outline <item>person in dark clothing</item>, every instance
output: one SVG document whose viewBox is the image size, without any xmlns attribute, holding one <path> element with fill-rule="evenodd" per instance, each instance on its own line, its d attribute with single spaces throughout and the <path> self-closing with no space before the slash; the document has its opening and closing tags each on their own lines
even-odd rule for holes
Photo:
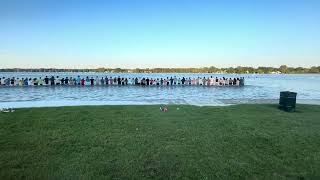
<svg viewBox="0 0 320 180">
<path fill-rule="evenodd" d="M 121 86 L 121 78 L 119 76 L 117 80 L 119 86 L 120 84 Z"/>
<path fill-rule="evenodd" d="M 53 87 L 54 83 L 54 81 L 55 79 L 53 75 L 50 79 L 50 83 Z"/>
<path fill-rule="evenodd" d="M 148 77 L 146 80 L 146 85 L 149 86 L 150 82 L 148 81 L 150 81 Z"/>
<path fill-rule="evenodd" d="M 91 77 L 90 82 L 91 86 L 95 85 L 94 84 L 94 80 L 93 77 Z"/>
<path fill-rule="evenodd" d="M 115 76 L 113 79 L 113 83 L 114 85 L 117 84 L 117 78 Z"/>
<path fill-rule="evenodd" d="M 15 78 L 13 78 L 15 77 L 11 78 L 10 82 L 11 86 L 14 86 L 14 82 Z"/>
<path fill-rule="evenodd" d="M 163 86 L 163 78 L 161 78 L 160 81 L 160 85 Z"/>
<path fill-rule="evenodd" d="M 135 85 L 138 85 L 138 78 L 136 76 L 135 81 Z"/>
<path fill-rule="evenodd" d="M 172 87 L 173 83 L 173 78 L 171 76 L 170 80 L 170 84 Z"/>
<path fill-rule="evenodd" d="M 101 85 L 105 85 L 105 79 L 102 77 L 101 76 L 100 83 Z"/>
<path fill-rule="evenodd" d="M 10 78 L 6 78 L 8 79 L 5 79 L 4 83 L 7 87 L 8 86 L 10 85 Z"/>
<path fill-rule="evenodd" d="M 182 85 L 184 85 L 186 80 L 185 79 L 183 76 L 182 81 Z"/>
<path fill-rule="evenodd" d="M 109 84 L 109 80 L 107 76 L 106 75 L 105 80 L 106 85 L 108 85 Z"/>
<path fill-rule="evenodd" d="M 68 77 L 66 77 L 65 82 L 66 86 L 67 85 L 69 84 L 69 80 Z"/>
<path fill-rule="evenodd" d="M 125 85 L 124 78 L 122 78 L 121 81 L 121 85 Z"/>
<path fill-rule="evenodd" d="M 38 86 L 38 83 L 37 78 L 35 78 L 33 79 L 34 85 L 34 86 Z"/>
<path fill-rule="evenodd" d="M 128 80 L 129 79 L 125 78 L 125 85 L 128 85 Z"/>
<path fill-rule="evenodd" d="M 63 78 L 59 81 L 61 81 L 61 85 L 64 85 L 65 83 L 65 79 Z"/>
<path fill-rule="evenodd" d="M 24 81 L 24 85 L 27 86 L 28 86 L 28 79 L 27 77 Z"/>
<path fill-rule="evenodd" d="M 49 78 L 46 76 L 44 80 L 45 81 L 45 85 L 48 85 L 49 83 Z"/>
<path fill-rule="evenodd" d="M 168 76 L 166 80 L 167 81 L 167 85 L 168 87 L 170 83 L 169 80 Z"/>
</svg>

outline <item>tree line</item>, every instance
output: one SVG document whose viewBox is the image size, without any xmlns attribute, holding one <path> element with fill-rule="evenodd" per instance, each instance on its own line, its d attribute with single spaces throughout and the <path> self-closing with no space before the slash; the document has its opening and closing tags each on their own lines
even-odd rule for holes
<svg viewBox="0 0 320 180">
<path fill-rule="evenodd" d="M 12 68 L 0 69 L 0 72 L 99 72 L 122 73 L 228 73 L 243 74 L 247 73 L 252 74 L 254 73 L 259 74 L 269 74 L 273 73 L 292 74 L 320 73 L 320 66 L 314 66 L 310 68 L 298 67 L 289 67 L 285 65 L 281 65 L 279 68 L 273 67 L 259 67 L 255 68 L 251 67 L 241 67 L 243 66 L 224 68 L 218 68 L 213 66 L 209 67 L 197 68 L 139 68 L 133 69 L 111 68 L 107 68 L 85 69 L 68 69 L 46 68 L 29 69 L 25 68 Z"/>
</svg>

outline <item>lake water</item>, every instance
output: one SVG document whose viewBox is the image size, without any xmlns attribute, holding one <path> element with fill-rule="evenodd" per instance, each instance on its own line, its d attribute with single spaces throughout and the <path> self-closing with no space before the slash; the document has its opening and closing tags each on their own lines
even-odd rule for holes
<svg viewBox="0 0 320 180">
<path fill-rule="evenodd" d="M 23 87 L 0 87 L 0 108 L 7 107 L 11 107 L 15 108 L 22 107 L 40 107 L 57 106 L 80 105 L 119 105 L 162 104 L 186 104 L 202 106 L 225 105 L 243 103 L 277 103 L 280 91 L 294 91 L 298 93 L 297 99 L 298 103 L 303 103 L 320 104 L 320 75 L 308 74 L 310 75 L 284 75 L 280 74 L 270 75 L 258 75 L 254 74 L 250 75 L 216 74 L 136 74 L 88 73 L 0 73 L 0 77 L 13 77 L 26 78 L 43 77 L 46 75 L 51 76 L 51 75 L 63 77 L 76 77 L 77 75 L 93 77 L 97 76 L 102 77 L 108 76 L 135 77 L 164 78 L 173 76 L 182 77 L 207 77 L 211 76 L 216 77 L 245 77 L 245 87 L 202 87 L 204 86 L 154 87 L 126 86 L 100 86 L 86 87 L 71 86 Z"/>
</svg>

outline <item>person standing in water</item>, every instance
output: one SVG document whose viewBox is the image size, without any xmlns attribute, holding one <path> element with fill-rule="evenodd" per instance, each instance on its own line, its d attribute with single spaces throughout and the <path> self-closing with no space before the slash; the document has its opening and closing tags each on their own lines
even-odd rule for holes
<svg viewBox="0 0 320 180">
<path fill-rule="evenodd" d="M 80 82 L 82 86 L 85 86 L 86 82 L 84 78 L 82 78 Z"/>
<path fill-rule="evenodd" d="M 23 86 L 24 84 L 24 79 L 23 77 L 20 81 L 20 86 Z"/>
<path fill-rule="evenodd" d="M 14 86 L 19 86 L 20 79 L 18 78 L 16 78 L 14 84 L 16 85 Z"/>
<path fill-rule="evenodd" d="M 28 78 L 25 78 L 24 81 L 24 86 L 28 86 Z"/>
<path fill-rule="evenodd" d="M 101 85 L 105 85 L 105 81 L 104 77 L 101 77 L 100 82 Z"/>
<path fill-rule="evenodd" d="M 100 81 L 98 76 L 96 76 L 94 83 L 94 85 L 100 85 Z"/>
<path fill-rule="evenodd" d="M 34 82 L 33 82 L 32 78 L 29 78 L 28 83 L 29 86 L 34 86 Z"/>
<path fill-rule="evenodd" d="M 64 79 L 64 85 L 68 85 L 69 84 L 69 78 L 67 77 L 65 78 Z M 68 80 L 68 84 L 67 83 Z"/>
<path fill-rule="evenodd" d="M 47 75 L 44 80 L 45 85 L 49 85 L 49 79 Z"/>
<path fill-rule="evenodd" d="M 94 80 L 92 76 L 90 79 L 90 85 L 93 86 L 94 84 Z"/>
<path fill-rule="evenodd" d="M 55 79 L 53 75 L 50 79 L 50 84 L 51 86 L 55 85 Z"/>
<path fill-rule="evenodd" d="M 177 79 L 176 76 L 174 76 L 173 81 L 174 85 L 178 84 L 177 83 Z"/>
<path fill-rule="evenodd" d="M 113 85 L 117 85 L 118 83 L 117 82 L 117 78 L 115 76 L 113 80 Z"/>
<path fill-rule="evenodd" d="M 12 78 L 11 78 L 10 82 L 10 86 L 14 86 L 15 85 L 14 81 L 15 83 L 15 77 L 14 77 Z"/>
<path fill-rule="evenodd" d="M 57 76 L 55 80 L 55 84 L 58 85 L 62 84 L 61 83 L 61 79 L 60 81 L 59 76 Z"/>
<path fill-rule="evenodd" d="M 186 80 L 184 76 L 181 81 L 183 86 L 184 85 L 185 85 Z"/>
<path fill-rule="evenodd" d="M 111 75 L 109 79 L 109 84 L 112 85 L 113 85 L 113 79 Z"/>
<path fill-rule="evenodd" d="M 79 85 L 81 84 L 81 79 L 79 75 L 78 75 L 76 79 L 76 84 Z"/>
<path fill-rule="evenodd" d="M 105 84 L 108 85 L 109 84 L 109 80 L 107 76 L 105 78 Z"/>
<path fill-rule="evenodd" d="M 120 76 L 118 76 L 117 81 L 118 85 L 121 85 L 121 80 Z"/>
<path fill-rule="evenodd" d="M 181 85 L 181 79 L 179 77 L 177 80 L 177 85 Z"/>
<path fill-rule="evenodd" d="M 123 78 L 121 78 L 121 85 L 125 85 L 125 79 Z"/>
<path fill-rule="evenodd" d="M 85 80 L 85 84 L 86 86 L 90 85 L 90 80 L 88 76 L 87 76 Z"/>
<path fill-rule="evenodd" d="M 38 86 L 38 79 L 37 78 L 33 78 L 33 84 L 34 86 Z"/>
<path fill-rule="evenodd" d="M 64 85 L 65 83 L 65 78 L 61 78 L 60 83 L 61 81 L 61 85 Z"/>
<path fill-rule="evenodd" d="M 38 80 L 38 85 L 42 86 L 43 84 L 43 79 L 40 77 Z"/>
</svg>

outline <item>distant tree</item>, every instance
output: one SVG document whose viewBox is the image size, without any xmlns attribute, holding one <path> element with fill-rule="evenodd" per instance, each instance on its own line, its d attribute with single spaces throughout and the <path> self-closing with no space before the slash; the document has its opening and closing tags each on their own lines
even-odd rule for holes
<svg viewBox="0 0 320 180">
<path fill-rule="evenodd" d="M 279 71 L 282 73 L 287 73 L 288 71 L 288 67 L 286 65 L 282 65 L 279 67 Z"/>
<path fill-rule="evenodd" d="M 312 73 L 320 73 L 320 66 L 316 67 L 315 66 L 311 67 L 311 68 L 309 72 Z"/>
<path fill-rule="evenodd" d="M 98 72 L 105 72 L 106 71 L 105 68 L 101 67 L 103 68 L 99 68 L 95 70 Z"/>
<path fill-rule="evenodd" d="M 255 73 L 266 74 L 274 72 L 289 73 L 293 74 L 296 73 L 320 73 L 320 66 L 314 66 L 310 68 L 297 67 L 297 68 L 290 67 L 283 65 L 278 68 L 270 67 L 263 67 L 261 66 L 257 68 L 249 67 L 243 67 L 239 66 L 235 68 L 231 67 L 227 68 L 217 68 L 213 66 L 209 67 L 195 68 L 155 68 L 151 69 L 147 68 L 143 69 L 138 68 L 134 69 L 108 68 L 101 67 L 96 69 L 60 69 L 50 68 L 28 69 L 18 68 L 4 69 L 0 69 L 0 72 L 52 72 L 50 73 L 59 72 L 114 72 L 118 73 L 122 72 L 145 73 L 235 73 L 239 74 L 248 73 Z"/>
</svg>

